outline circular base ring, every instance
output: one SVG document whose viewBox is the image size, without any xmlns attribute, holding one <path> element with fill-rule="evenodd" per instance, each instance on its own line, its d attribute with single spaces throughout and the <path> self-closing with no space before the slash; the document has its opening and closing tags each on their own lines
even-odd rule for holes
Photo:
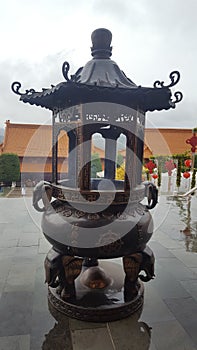
<svg viewBox="0 0 197 350">
<path fill-rule="evenodd" d="M 84 321 L 95 322 L 107 322 L 119 320 L 127 317 L 134 313 L 141 308 L 142 308 L 144 299 L 144 288 L 143 284 L 139 279 L 138 283 L 139 287 L 138 294 L 129 301 L 124 302 L 124 274 L 120 265 L 111 263 L 110 266 L 112 272 L 111 275 L 113 282 L 106 290 L 92 290 L 85 288 L 85 289 L 80 285 L 79 280 L 76 284 L 76 298 L 68 302 L 63 300 L 56 292 L 55 288 L 49 287 L 48 292 L 48 301 L 54 308 L 66 316 Z"/>
</svg>

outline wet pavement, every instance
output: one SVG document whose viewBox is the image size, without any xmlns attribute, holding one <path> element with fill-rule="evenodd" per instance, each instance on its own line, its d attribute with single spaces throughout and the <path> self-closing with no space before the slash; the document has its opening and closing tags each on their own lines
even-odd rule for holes
<svg viewBox="0 0 197 350">
<path fill-rule="evenodd" d="M 192 350 L 197 349 L 197 255 L 196 251 L 197 231 L 197 195 L 193 196 L 189 205 L 187 200 L 178 201 L 166 196 L 162 195 L 156 208 L 151 211 L 154 219 L 155 231 L 149 243 L 156 257 L 156 279 L 145 284 L 145 297 L 143 310 L 128 318 L 119 321 L 107 323 L 89 323 L 63 317 L 54 310 L 48 308 L 47 297 L 47 287 L 44 283 L 44 269 L 43 264 L 46 254 L 51 247 L 42 234 L 40 227 L 41 214 L 35 211 L 32 207 L 30 197 L 20 198 L 0 198 L 0 316 L 0 350 L 61 350 L 89 350 L 112 350 L 146 350 Z"/>
</svg>

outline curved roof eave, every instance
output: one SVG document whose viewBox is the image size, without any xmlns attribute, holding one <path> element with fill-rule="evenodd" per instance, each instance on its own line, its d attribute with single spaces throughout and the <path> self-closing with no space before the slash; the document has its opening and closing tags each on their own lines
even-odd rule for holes
<svg viewBox="0 0 197 350">
<path fill-rule="evenodd" d="M 63 62 L 62 71 L 65 81 L 49 89 L 44 89 L 40 92 L 37 92 L 33 89 L 28 90 L 24 93 L 20 93 L 21 84 L 17 82 L 12 83 L 12 89 L 16 94 L 20 95 L 20 100 L 26 103 L 43 107 L 52 110 L 56 108 L 62 109 L 83 103 L 102 102 L 118 103 L 129 107 L 141 109 L 143 111 L 166 110 L 170 108 L 175 108 L 175 104 L 181 101 L 183 93 L 179 92 L 174 93 L 175 98 L 174 102 L 171 97 L 171 92 L 170 88 L 177 84 L 180 78 L 180 73 L 176 71 L 171 72 L 169 76 L 171 82 L 167 85 L 164 85 L 164 82 L 157 80 L 151 88 L 138 86 L 129 79 L 114 61 L 111 60 L 112 50 L 111 43 L 112 35 L 110 31 L 104 28 L 99 28 L 94 31 L 91 36 L 93 45 L 91 48 L 92 60 L 88 61 L 85 66 L 78 69 L 76 73 L 69 78 L 68 74 L 70 66 L 68 62 Z"/>
<path fill-rule="evenodd" d="M 167 88 L 157 88 L 137 87 L 133 88 L 107 87 L 103 87 L 95 85 L 89 85 L 71 82 L 70 81 L 61 83 L 50 89 L 44 89 L 43 91 L 39 92 L 32 91 L 25 94 L 21 94 L 20 99 L 23 103 L 28 103 L 52 110 L 55 108 L 66 108 L 80 103 L 101 102 L 107 102 L 123 104 L 133 108 L 138 106 L 145 111 L 152 111 L 172 108 L 171 97 L 171 91 Z"/>
</svg>

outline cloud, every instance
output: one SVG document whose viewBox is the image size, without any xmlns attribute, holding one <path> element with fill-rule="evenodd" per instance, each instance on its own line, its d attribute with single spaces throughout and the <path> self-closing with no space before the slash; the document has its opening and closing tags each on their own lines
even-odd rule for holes
<svg viewBox="0 0 197 350">
<path fill-rule="evenodd" d="M 6 119 L 17 122 L 34 122 L 39 123 L 50 117 L 50 113 L 41 108 L 28 105 L 19 102 L 18 96 L 13 94 L 10 88 L 12 82 L 16 80 L 20 81 L 24 90 L 31 88 L 38 90 L 49 87 L 58 83 L 64 79 L 61 72 L 62 63 L 67 59 L 71 65 L 71 75 L 90 59 L 91 32 L 98 27 L 106 27 L 112 31 L 113 58 L 119 66 L 137 85 L 152 86 L 155 80 L 164 80 L 167 85 L 169 73 L 174 70 L 179 70 L 181 74 L 181 81 L 172 89 L 182 91 L 184 95 L 183 101 L 173 111 L 148 113 L 148 121 L 151 117 L 155 126 L 171 127 L 169 126 L 194 127 L 197 123 L 195 112 L 197 107 L 196 96 L 196 87 L 197 71 L 196 67 L 197 55 L 196 37 L 197 31 L 197 25 L 196 16 L 197 4 L 196 0 L 189 0 L 185 2 L 177 0 L 168 0 L 164 2 L 141 0 L 137 1 L 103 0 L 91 0 L 85 3 L 78 0 L 70 2 L 62 0 L 53 1 L 49 0 L 36 0 L 32 3 L 20 0 L 16 4 L 15 0 L 8 0 L 1 5 L 0 18 L 0 28 L 2 35 L 0 65 L 1 126 Z"/>
</svg>

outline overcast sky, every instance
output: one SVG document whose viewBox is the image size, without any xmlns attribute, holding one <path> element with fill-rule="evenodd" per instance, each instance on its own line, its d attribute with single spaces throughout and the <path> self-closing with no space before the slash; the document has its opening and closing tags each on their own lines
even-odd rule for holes
<svg viewBox="0 0 197 350">
<path fill-rule="evenodd" d="M 113 50 L 112 58 L 132 81 L 139 85 L 152 87 L 155 80 L 161 80 L 168 84 L 170 71 L 179 70 L 182 78 L 179 83 L 173 88 L 173 92 L 181 90 L 185 98 L 177 105 L 175 110 L 147 113 L 147 127 L 173 127 L 192 128 L 197 126 L 197 18 L 197 0 L 191 0 L 85 0 L 36 0 L 32 1 L 22 0 L 0 0 L 0 27 L 1 39 L 0 62 L 0 128 L 4 125 L 5 120 L 9 119 L 14 123 L 49 123 L 51 118 L 50 111 L 19 102 L 19 97 L 12 92 L 10 87 L 13 81 L 20 81 L 22 85 L 22 90 L 33 88 L 38 91 L 56 84 L 64 80 L 61 71 L 63 61 L 68 61 L 70 65 L 70 74 L 74 74 L 76 70 L 92 58 L 90 52 L 91 42 L 90 37 L 93 30 L 100 27 L 104 27 L 110 30 L 113 36 L 112 42 Z"/>
</svg>

